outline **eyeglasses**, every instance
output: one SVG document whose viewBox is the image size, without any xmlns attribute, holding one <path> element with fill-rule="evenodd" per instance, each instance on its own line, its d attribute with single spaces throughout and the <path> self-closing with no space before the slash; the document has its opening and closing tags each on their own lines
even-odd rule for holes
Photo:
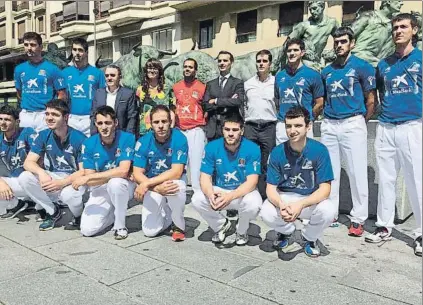
<svg viewBox="0 0 423 305">
<path fill-rule="evenodd" d="M 115 74 L 105 74 L 105 77 L 110 77 L 108 76 L 112 77 L 115 77 L 117 75 Z"/>
</svg>

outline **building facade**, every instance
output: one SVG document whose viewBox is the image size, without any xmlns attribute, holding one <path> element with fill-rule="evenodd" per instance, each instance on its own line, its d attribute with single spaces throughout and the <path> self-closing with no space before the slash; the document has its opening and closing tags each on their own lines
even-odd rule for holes
<svg viewBox="0 0 423 305">
<path fill-rule="evenodd" d="M 143 45 L 152 45 L 162 50 L 177 51 L 176 55 L 189 51 L 194 47 L 214 56 L 222 49 L 229 50 L 236 56 L 266 48 L 281 46 L 294 25 L 308 18 L 307 1 L 120 1 L 0 1 L 0 103 L 16 101 L 13 78 L 13 68 L 24 60 L 22 35 L 28 31 L 35 31 L 41 34 L 45 44 L 54 43 L 69 55 L 71 38 L 83 36 L 89 43 L 89 63 L 94 64 L 99 55 L 104 63 L 115 61 L 123 55 L 130 53 L 132 46 L 141 41 Z M 354 19 L 356 11 L 361 8 L 361 11 L 378 9 L 381 1 L 327 1 L 326 6 L 326 14 L 339 20 L 340 24 L 350 24 Z M 421 1 L 404 1 L 402 12 L 416 11 L 422 13 Z M 329 49 L 332 43 L 331 38 L 328 42 Z"/>
</svg>

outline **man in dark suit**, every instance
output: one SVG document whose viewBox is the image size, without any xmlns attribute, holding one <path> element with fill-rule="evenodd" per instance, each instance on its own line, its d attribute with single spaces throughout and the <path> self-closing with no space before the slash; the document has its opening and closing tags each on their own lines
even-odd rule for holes
<svg viewBox="0 0 423 305">
<path fill-rule="evenodd" d="M 128 88 L 123 87 L 119 84 L 122 77 L 120 68 L 115 65 L 109 65 L 105 71 L 105 75 L 107 87 L 105 88 L 97 89 L 93 100 L 91 112 L 91 135 L 92 135 L 98 132 L 93 122 L 93 115 L 98 107 L 106 105 L 110 106 L 115 110 L 118 121 L 118 128 L 125 131 L 138 135 L 139 115 L 139 103 L 134 91 Z"/>
<path fill-rule="evenodd" d="M 244 86 L 243 81 L 230 75 L 230 71 L 235 58 L 233 56 L 230 52 L 224 51 L 220 51 L 218 55 L 218 66 L 220 73 L 219 77 L 207 83 L 206 90 L 203 100 L 203 107 L 205 112 L 207 112 L 207 121 L 205 129 L 207 139 L 210 141 L 222 137 L 222 123 L 223 115 L 233 111 L 239 112 L 243 118 L 244 116 Z"/>
</svg>

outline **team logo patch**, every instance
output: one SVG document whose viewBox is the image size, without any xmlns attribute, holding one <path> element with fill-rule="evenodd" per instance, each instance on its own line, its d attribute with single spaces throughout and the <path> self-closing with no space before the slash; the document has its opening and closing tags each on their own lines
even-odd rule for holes
<svg viewBox="0 0 423 305">
<path fill-rule="evenodd" d="M 82 145 L 81 148 L 81 153 L 84 154 L 85 152 L 85 145 Z"/>
<path fill-rule="evenodd" d="M 296 83 L 296 85 L 304 86 L 305 82 L 305 80 L 302 76 Z"/>
<path fill-rule="evenodd" d="M 178 150 L 177 153 L 177 160 L 180 160 L 180 157 L 185 153 L 181 150 Z"/>
<path fill-rule="evenodd" d="M 100 158 L 100 154 L 98 153 L 96 153 L 93 155 L 94 159 L 99 159 Z"/>
<path fill-rule="evenodd" d="M 374 82 L 375 78 L 374 76 L 369 76 L 368 79 L 369 85 L 373 85 L 373 80 Z"/>
<path fill-rule="evenodd" d="M 0 154 L 1 157 L 3 157 L 7 154 L 6 153 L 5 151 L 1 151 Z"/>
<path fill-rule="evenodd" d="M 350 77 L 354 77 L 355 75 L 355 71 L 356 73 L 355 69 L 351 69 L 344 75 Z"/>
<path fill-rule="evenodd" d="M 217 159 L 216 161 L 216 165 L 221 165 L 222 163 L 222 159 Z"/>
<path fill-rule="evenodd" d="M 41 69 L 38 74 L 38 75 L 42 76 L 46 76 L 46 71 L 42 69 Z"/>
<path fill-rule="evenodd" d="M 25 142 L 23 141 L 18 141 L 18 144 L 17 149 L 20 149 L 25 148 Z"/>
<path fill-rule="evenodd" d="M 205 157 L 205 153 L 206 154 L 204 150 L 202 154 L 202 159 L 206 158 Z"/>
<path fill-rule="evenodd" d="M 154 156 L 154 151 L 151 151 L 147 154 L 150 156 Z"/>
<path fill-rule="evenodd" d="M 173 150 L 170 148 L 168 148 L 167 152 L 167 156 L 172 156 Z"/>
<path fill-rule="evenodd" d="M 52 150 L 52 144 L 51 146 L 50 144 L 46 146 L 46 150 Z"/>
<path fill-rule="evenodd" d="M 70 145 L 66 148 L 65 152 L 69 153 L 70 154 L 74 153 L 73 152 L 73 147 L 74 146 Z"/>
<path fill-rule="evenodd" d="M 68 78 L 68 80 L 71 80 L 72 79 L 72 75 L 69 75 Z"/>
<path fill-rule="evenodd" d="M 21 78 L 25 76 L 25 72 L 22 72 L 20 75 Z"/>
<path fill-rule="evenodd" d="M 238 161 L 238 166 L 241 167 L 245 167 L 246 162 L 244 158 L 240 158 Z"/>
<path fill-rule="evenodd" d="M 127 147 L 125 151 L 127 155 L 128 158 L 133 150 L 131 149 L 133 148 L 128 147 Z"/>
<path fill-rule="evenodd" d="M 253 165 L 254 171 L 258 171 L 257 170 L 258 161 L 253 161 Z"/>
<path fill-rule="evenodd" d="M 420 64 L 416 62 L 412 62 L 414 63 L 408 68 L 407 67 L 407 71 L 411 72 L 415 72 L 415 73 L 419 72 Z"/>
<path fill-rule="evenodd" d="M 119 157 L 121 155 L 121 151 L 120 148 L 117 148 L 115 153 L 115 157 Z"/>
<path fill-rule="evenodd" d="M 138 151 L 142 144 L 139 142 L 137 142 L 135 147 L 135 151 Z"/>
<path fill-rule="evenodd" d="M 94 81 L 95 80 L 95 76 L 93 75 L 88 75 L 88 81 Z"/>
<path fill-rule="evenodd" d="M 199 96 L 197 91 L 193 91 L 192 93 L 192 97 L 196 99 L 198 99 L 198 95 Z"/>
</svg>

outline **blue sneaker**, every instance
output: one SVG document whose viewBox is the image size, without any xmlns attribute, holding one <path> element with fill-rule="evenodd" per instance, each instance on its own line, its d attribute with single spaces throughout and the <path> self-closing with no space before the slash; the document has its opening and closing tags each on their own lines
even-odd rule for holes
<svg viewBox="0 0 423 305">
<path fill-rule="evenodd" d="M 52 229 L 55 227 L 55 223 L 62 217 L 62 212 L 59 206 L 55 205 L 56 209 L 56 213 L 55 211 L 54 215 L 46 214 L 46 217 L 44 221 L 40 224 L 39 229 L 41 231 L 47 231 Z"/>
<path fill-rule="evenodd" d="M 281 233 L 277 233 L 277 237 L 276 238 L 273 242 L 273 247 L 277 249 L 284 249 L 288 247 L 289 245 L 289 240 L 291 236 L 292 235 L 286 235 Z"/>
<path fill-rule="evenodd" d="M 316 257 L 320 256 L 320 250 L 317 244 L 317 242 L 313 242 L 311 241 L 305 240 L 304 249 L 305 254 L 310 257 Z"/>
</svg>

